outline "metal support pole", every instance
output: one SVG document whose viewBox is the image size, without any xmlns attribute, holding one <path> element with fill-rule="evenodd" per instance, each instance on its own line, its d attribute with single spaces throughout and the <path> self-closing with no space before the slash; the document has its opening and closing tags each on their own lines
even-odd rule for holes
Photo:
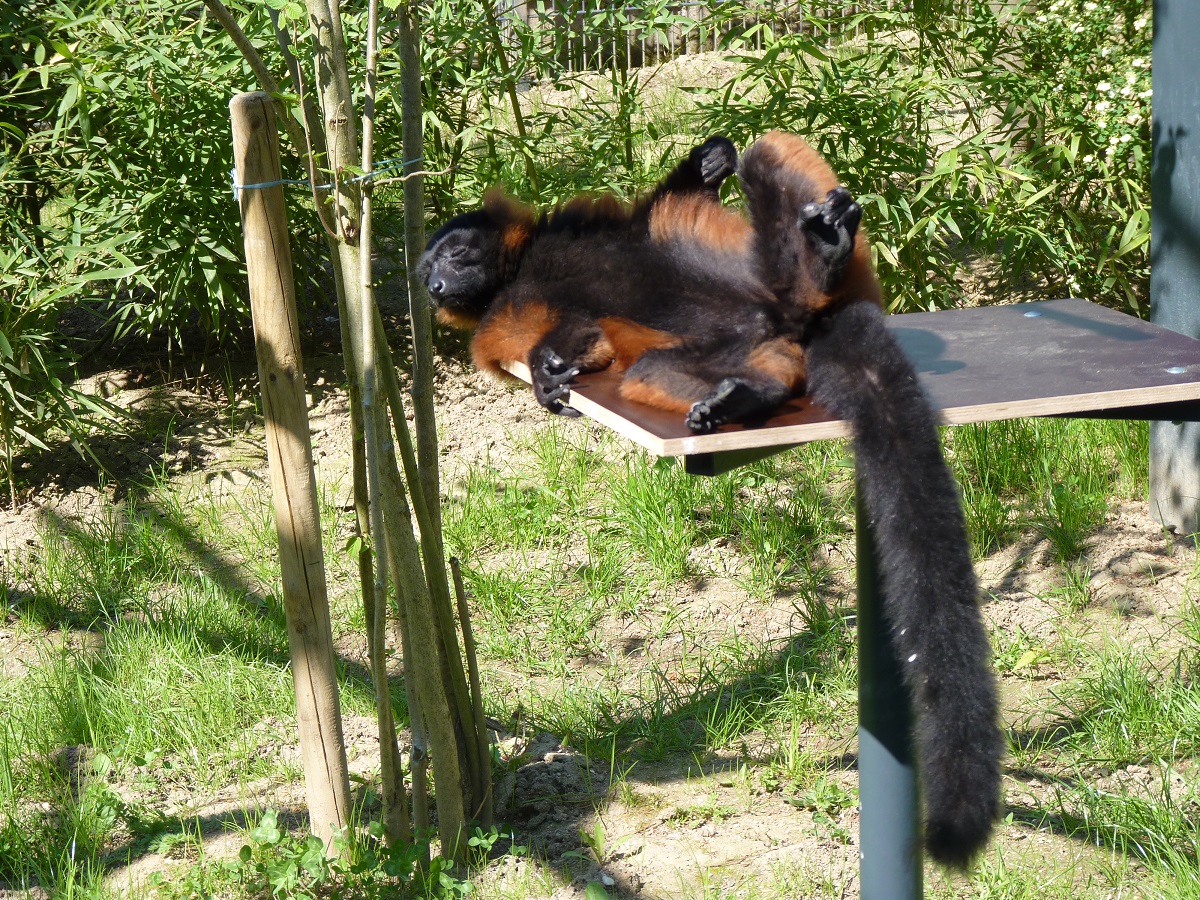
<svg viewBox="0 0 1200 900">
<path fill-rule="evenodd" d="M 859 650 L 859 715 L 860 877 L 862 900 L 911 900 L 922 896 L 922 858 L 920 840 L 918 793 L 911 740 L 912 714 L 909 693 L 902 680 L 889 628 L 882 614 L 882 590 L 878 578 L 877 555 L 870 520 L 858 490 L 856 504 L 857 627 Z"/>
<path fill-rule="evenodd" d="M 1195 77 L 1195 48 L 1200 39 L 1200 2 L 1154 2 L 1152 166 L 1151 321 L 1194 338 L 1200 338 L 1200 84 Z M 1150 505 L 1153 514 L 1169 529 L 1184 534 L 1200 531 L 1200 423 L 1151 422 L 1150 463 Z"/>
</svg>

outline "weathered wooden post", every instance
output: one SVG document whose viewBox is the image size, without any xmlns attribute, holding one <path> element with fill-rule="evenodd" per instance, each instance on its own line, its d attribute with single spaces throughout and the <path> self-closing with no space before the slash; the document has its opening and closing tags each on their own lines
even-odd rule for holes
<svg viewBox="0 0 1200 900">
<path fill-rule="evenodd" d="M 312 833 L 326 841 L 347 824 L 349 787 L 335 668 L 312 451 L 306 405 L 289 242 L 282 187 L 276 119 L 270 95 L 263 91 L 236 95 L 230 102 L 235 165 L 244 234 L 255 341 L 262 393 L 268 457 L 282 573 L 282 586 L 297 707 L 298 730 Z"/>
<path fill-rule="evenodd" d="M 1155 1 L 1154 5 L 1152 169 L 1151 318 L 1155 323 L 1194 338 L 1200 338 L 1200 84 L 1195 77 L 1194 49 L 1200 37 L 1200 3 Z M 1152 513 L 1170 530 L 1187 535 L 1200 530 L 1200 422 L 1151 421 L 1150 444 L 1150 504 Z M 1172 366 L 1171 360 L 1163 360 L 1164 367 Z"/>
</svg>

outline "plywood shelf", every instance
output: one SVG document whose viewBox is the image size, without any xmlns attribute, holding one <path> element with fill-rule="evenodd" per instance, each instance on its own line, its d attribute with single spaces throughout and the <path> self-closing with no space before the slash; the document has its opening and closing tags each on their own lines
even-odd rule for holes
<svg viewBox="0 0 1200 900">
<path fill-rule="evenodd" d="M 887 324 L 914 363 L 925 388 L 944 422 L 952 424 L 1055 415 L 1197 419 L 1200 415 L 1200 341 L 1083 300 L 1069 299 L 891 316 Z M 685 456 L 756 451 L 848 435 L 847 425 L 805 397 L 793 398 L 762 423 L 727 425 L 708 435 L 692 435 L 680 417 L 625 400 L 617 394 L 618 376 L 604 371 L 579 377 L 567 402 L 580 411 L 660 456 Z M 524 364 L 513 363 L 509 371 L 528 382 L 530 374 Z"/>
</svg>

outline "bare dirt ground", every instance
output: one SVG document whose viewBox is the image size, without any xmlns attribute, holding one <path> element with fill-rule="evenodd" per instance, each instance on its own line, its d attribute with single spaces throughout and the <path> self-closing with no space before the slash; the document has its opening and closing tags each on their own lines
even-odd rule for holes
<svg viewBox="0 0 1200 900">
<path fill-rule="evenodd" d="M 857 897 L 857 810 L 802 809 L 768 784 L 752 764 L 762 746 L 707 760 L 679 759 L 612 772 L 608 760 L 589 760 L 555 736 L 522 729 L 502 736 L 501 750 L 511 765 L 496 787 L 500 819 L 516 841 L 532 848 L 528 858 L 508 857 L 479 877 L 484 895 L 582 897 L 588 883 L 599 881 L 618 897 L 710 896 L 715 887 L 730 892 L 769 880 L 799 896 L 826 882 L 829 896 Z M 124 446 L 118 438 L 104 438 L 96 446 L 117 477 L 99 484 L 90 466 L 62 452 L 31 462 L 27 474 L 37 487 L 16 510 L 0 512 L 0 544 L 9 554 L 35 551 L 46 516 L 87 519 L 151 470 L 173 479 L 198 479 L 220 491 L 266 491 L 266 468 L 259 427 L 210 380 L 171 383 L 120 369 L 95 376 L 96 387 L 144 416 L 162 416 L 162 442 Z M 1082 610 L 1069 611 L 1055 593 L 1059 575 L 1044 544 L 1031 535 L 980 563 L 988 620 L 999 634 L 1026 633 L 1032 647 L 1050 646 L 1065 627 L 1092 640 L 1169 645 L 1174 639 L 1171 619 L 1190 595 L 1197 563 L 1192 543 L 1166 533 L 1152 520 L 1144 502 L 1122 502 L 1088 543 L 1092 601 Z M 439 367 L 437 394 L 447 492 L 473 463 L 503 460 L 518 437 L 544 425 L 544 416 L 528 392 L 499 384 L 448 358 Z M 734 580 L 722 577 L 719 573 L 663 599 L 689 624 L 687 635 L 714 634 L 731 628 L 770 641 L 786 636 L 796 617 L 792 601 L 750 602 Z M 235 856 L 242 840 L 227 827 L 244 820 L 245 807 L 303 810 L 303 785 L 296 781 L 254 784 L 207 797 L 174 783 L 147 800 L 163 813 L 204 821 L 208 857 Z M 339 357 L 317 354 L 308 361 L 313 436 L 320 480 L 334 491 L 348 491 L 349 427 Z M 998 838 L 1009 867 L 1057 868 L 1082 881 L 1108 853 L 1071 839 L 1031 828 L 1005 827 Z M 1036 660 L 1003 680 L 1009 724 L 1018 729 L 1039 727 L 1027 710 L 1059 687 L 1067 673 Z M 37 652 L 12 615 L 0 624 L 1 675 L 19 675 Z M 367 778 L 377 770 L 377 745 L 372 722 L 350 718 L 344 726 L 353 770 Z M 636 669 L 655 648 L 644 647 L 645 635 L 662 631 L 643 621 L 613 621 L 604 624 L 606 636 L 643 648 L 626 656 L 626 665 Z M 112 876 L 116 887 L 142 883 L 145 876 L 191 863 L 168 852 L 145 855 Z M 856 787 L 852 725 L 840 745 L 819 748 L 830 762 L 830 780 L 848 791 Z M 1018 807 L 1044 797 L 1053 786 L 1015 771 L 1008 778 L 1006 801 Z M 296 758 L 290 723 L 263 722 L 263 751 Z M 853 543 L 838 549 L 836 590 L 850 595 Z M 1137 766 L 1102 777 L 1149 784 L 1151 772 Z M 83 632 L 61 636 L 74 646 L 90 639 Z M 603 837 L 585 847 L 580 831 Z M 1176 775 L 1194 783 L 1195 770 Z M 582 420 L 574 428 L 597 427 Z"/>
</svg>

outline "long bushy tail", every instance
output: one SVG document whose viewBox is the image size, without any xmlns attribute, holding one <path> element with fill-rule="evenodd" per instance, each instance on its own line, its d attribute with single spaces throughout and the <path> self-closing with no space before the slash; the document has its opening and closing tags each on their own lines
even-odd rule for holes
<svg viewBox="0 0 1200 900">
<path fill-rule="evenodd" d="M 990 666 L 990 645 L 978 605 L 977 586 L 956 485 L 944 460 L 933 414 L 912 366 L 886 328 L 882 312 L 873 304 L 859 301 L 826 318 L 813 333 L 808 360 L 809 392 L 820 404 L 851 423 L 859 486 L 874 529 L 883 585 L 884 607 L 915 709 L 915 740 L 925 808 L 925 844 L 932 858 L 944 864 L 963 867 L 987 841 L 998 809 L 1003 739 L 999 726 L 997 690 Z"/>
</svg>

